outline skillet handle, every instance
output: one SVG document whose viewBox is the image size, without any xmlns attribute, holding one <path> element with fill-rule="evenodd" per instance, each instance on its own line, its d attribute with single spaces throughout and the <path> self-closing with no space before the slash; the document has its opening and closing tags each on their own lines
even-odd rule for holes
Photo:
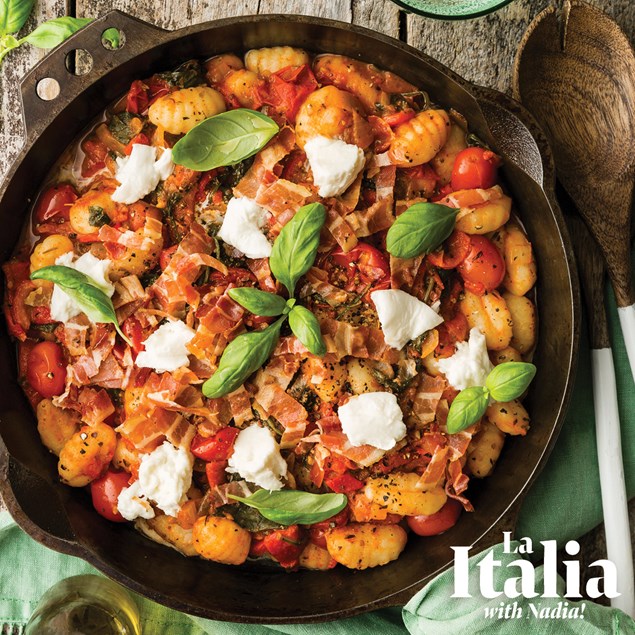
<svg viewBox="0 0 635 635">
<path fill-rule="evenodd" d="M 156 46 L 169 32 L 133 17 L 120 11 L 114 10 L 95 20 L 74 34 L 40 61 L 21 81 L 22 110 L 27 139 L 36 138 L 45 128 L 51 124 L 64 108 L 92 83 L 111 72 L 113 68 Z M 92 58 L 92 69 L 84 75 L 76 75 L 67 69 L 66 62 L 67 55 L 79 48 L 88 52 Z M 102 43 L 102 32 L 111 27 L 117 28 L 124 34 L 125 42 L 120 48 L 113 50 L 106 49 Z M 58 96 L 49 100 L 41 98 L 38 94 L 38 84 L 45 79 L 52 79 L 58 83 L 60 90 Z"/>
</svg>

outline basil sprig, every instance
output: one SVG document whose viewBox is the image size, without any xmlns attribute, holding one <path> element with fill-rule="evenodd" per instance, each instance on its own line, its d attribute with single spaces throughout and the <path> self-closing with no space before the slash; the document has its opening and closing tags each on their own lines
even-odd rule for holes
<svg viewBox="0 0 635 635">
<path fill-rule="evenodd" d="M 172 159 L 174 163 L 198 171 L 206 171 L 223 166 L 233 165 L 256 154 L 279 131 L 279 127 L 272 119 L 261 113 L 250 109 L 239 108 L 218 114 L 206 119 L 197 125 L 175 144 L 172 150 Z"/>
<path fill-rule="evenodd" d="M 269 262 L 270 267 L 277 280 L 283 283 L 291 296 L 293 296 L 296 284 L 300 277 L 308 271 L 314 262 L 319 244 L 320 232 L 326 217 L 325 207 L 319 203 L 312 203 L 299 209 L 292 220 L 283 227 L 273 246 Z"/>
<path fill-rule="evenodd" d="M 296 524 L 308 525 L 327 520 L 342 510 L 348 502 L 346 495 L 333 493 L 323 494 L 314 494 L 302 491 L 288 490 L 269 491 L 262 488 L 246 498 L 233 495 L 229 495 L 230 498 L 256 509 L 267 519 L 285 526 Z"/>
<path fill-rule="evenodd" d="M 0 3 L 0 36 L 17 33 L 24 25 L 30 14 L 35 3 L 35 0 L 2 0 Z"/>
<path fill-rule="evenodd" d="M 32 280 L 42 279 L 50 281 L 57 285 L 69 296 L 74 300 L 81 309 L 93 322 L 113 324 L 118 334 L 131 346 L 130 341 L 120 329 L 111 299 L 104 292 L 92 279 L 81 272 L 66 266 L 58 265 L 53 265 L 34 271 L 30 276 Z"/>
<path fill-rule="evenodd" d="M 426 253 L 430 253 L 439 247 L 444 240 L 448 238 L 454 229 L 456 218 L 459 210 L 441 204 L 424 202 L 414 204 L 398 217 L 388 231 L 386 238 L 386 247 L 389 253 L 400 258 L 411 258 Z"/>
<path fill-rule="evenodd" d="M 284 227 L 274 243 L 270 260 L 270 266 L 273 273 L 287 288 L 291 297 L 287 300 L 276 294 L 248 287 L 234 288 L 227 293 L 233 300 L 255 315 L 276 317 L 281 316 L 275 323 L 262 330 L 240 335 L 227 346 L 221 357 L 218 369 L 202 388 L 204 394 L 211 398 L 221 397 L 240 387 L 248 377 L 265 363 L 278 342 L 281 327 L 288 317 L 291 330 L 311 353 L 322 356 L 327 350 L 317 318 L 306 308 L 295 303 L 294 292 L 298 280 L 312 265 L 317 253 L 320 231 L 326 217 L 324 207 L 317 202 L 302 207 Z"/>
<path fill-rule="evenodd" d="M 486 379 L 485 386 L 475 386 L 464 389 L 456 396 L 450 408 L 447 419 L 447 429 L 450 434 L 455 434 L 467 428 L 479 420 L 484 414 L 489 404 L 490 398 L 499 402 L 507 402 L 519 398 L 526 390 L 537 372 L 534 364 L 522 362 L 507 362 L 498 365 L 491 371 Z"/>
<path fill-rule="evenodd" d="M 221 397 L 239 388 L 249 376 L 261 367 L 271 355 L 278 341 L 281 327 L 286 318 L 282 317 L 262 330 L 254 331 L 240 335 L 230 342 L 223 352 L 216 372 L 203 384 L 202 391 L 207 398 L 216 398 Z"/>
<path fill-rule="evenodd" d="M 52 19 L 40 25 L 32 32 L 20 41 L 29 43 L 39 48 L 47 49 L 56 47 L 67 39 L 77 31 L 91 22 L 92 18 L 76 18 L 68 16 Z"/>
</svg>

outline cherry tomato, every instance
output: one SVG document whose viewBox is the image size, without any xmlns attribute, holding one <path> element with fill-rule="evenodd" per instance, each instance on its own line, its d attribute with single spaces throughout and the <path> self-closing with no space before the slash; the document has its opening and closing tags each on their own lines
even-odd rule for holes
<svg viewBox="0 0 635 635">
<path fill-rule="evenodd" d="M 465 316 L 458 311 L 451 320 L 445 320 L 438 328 L 439 342 L 435 350 L 435 357 L 443 358 L 452 356 L 456 351 L 456 343 L 461 342 L 466 340 L 469 332 L 469 325 Z"/>
<path fill-rule="evenodd" d="M 127 155 L 131 155 L 134 144 L 150 145 L 150 141 L 146 135 L 142 133 L 139 133 L 131 139 L 129 143 L 125 147 L 123 152 Z"/>
<path fill-rule="evenodd" d="M 359 242 L 355 248 L 345 254 L 339 246 L 326 257 L 326 268 L 336 279 L 338 275 L 343 275 L 344 280 L 334 280 L 347 291 L 360 293 L 365 291 L 365 297 L 369 298 L 370 293 L 375 290 L 386 289 L 390 287 L 390 267 L 387 259 L 382 252 L 367 243 Z"/>
<path fill-rule="evenodd" d="M 408 524 L 411 530 L 418 535 L 423 536 L 432 536 L 437 535 L 446 531 L 455 525 L 462 512 L 462 506 L 459 501 L 449 498 L 442 508 L 434 514 L 426 516 L 427 515 L 411 516 L 407 517 Z"/>
<path fill-rule="evenodd" d="M 474 235 L 470 236 L 471 246 L 470 252 L 457 268 L 465 283 L 465 288 L 474 293 L 481 295 L 485 292 L 494 290 L 501 284 L 505 275 L 505 263 L 500 253 L 492 241 L 482 235 Z"/>
<path fill-rule="evenodd" d="M 444 269 L 452 269 L 457 267 L 467 256 L 470 250 L 471 245 L 469 236 L 463 232 L 455 230 L 445 242 L 442 248 L 428 255 L 428 261 L 435 266 Z"/>
<path fill-rule="evenodd" d="M 343 474 L 327 477 L 324 479 L 324 483 L 335 493 L 349 493 L 362 488 L 364 483 L 351 474 L 347 472 Z"/>
<path fill-rule="evenodd" d="M 85 155 L 82 163 L 81 170 L 82 177 L 89 178 L 95 175 L 96 173 L 105 168 L 109 150 L 101 141 L 94 136 L 84 139 L 80 146 Z"/>
<path fill-rule="evenodd" d="M 292 568 L 298 565 L 299 557 L 304 548 L 305 540 L 302 529 L 297 525 L 292 525 L 283 529 L 275 530 L 267 535 L 263 541 L 263 545 L 266 550 L 279 564 L 285 568 Z"/>
<path fill-rule="evenodd" d="M 93 504 L 97 512 L 105 518 L 114 522 L 126 522 L 126 519 L 117 511 L 118 496 L 124 488 L 128 487 L 129 481 L 131 475 L 124 471 L 119 472 L 109 469 L 103 476 L 91 482 L 91 495 Z"/>
<path fill-rule="evenodd" d="M 31 387 L 39 393 L 42 397 L 47 398 L 60 395 L 64 392 L 66 377 L 66 366 L 63 355 L 62 348 L 54 342 L 45 341 L 35 345 L 28 355 L 26 375 L 27 380 Z"/>
<path fill-rule="evenodd" d="M 327 531 L 335 527 L 343 526 L 347 524 L 349 519 L 349 510 L 347 506 L 345 508 L 330 518 L 310 526 L 309 531 L 309 535 L 310 541 L 319 546 L 326 549 L 326 540 L 325 535 Z"/>
<path fill-rule="evenodd" d="M 304 65 L 297 67 L 286 67 L 269 76 L 266 83 L 257 92 L 262 103 L 270 105 L 285 116 L 289 121 L 293 122 L 299 108 L 309 94 L 317 89 L 319 85 L 309 65 Z"/>
<path fill-rule="evenodd" d="M 497 180 L 497 170 L 500 160 L 496 154 L 489 150 L 478 147 L 470 147 L 463 150 L 457 154 L 454 164 L 451 177 L 451 186 L 454 191 L 479 188 L 486 189 L 495 185 Z"/>
<path fill-rule="evenodd" d="M 61 183 L 47 188 L 39 197 L 35 207 L 34 217 L 36 224 L 53 221 L 60 223 L 69 220 L 69 213 L 71 205 L 77 200 L 78 195 L 75 189 L 71 184 L 65 183 Z"/>
<path fill-rule="evenodd" d="M 206 461 L 221 460 L 227 460 L 233 451 L 233 444 L 239 432 L 238 428 L 226 427 L 217 432 L 214 436 L 207 438 L 197 434 L 192 441 L 190 450 L 194 456 Z"/>
</svg>

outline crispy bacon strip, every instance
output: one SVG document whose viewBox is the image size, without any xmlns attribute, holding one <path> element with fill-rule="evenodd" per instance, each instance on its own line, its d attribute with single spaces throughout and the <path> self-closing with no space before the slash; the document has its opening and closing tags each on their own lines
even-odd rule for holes
<svg viewBox="0 0 635 635">
<path fill-rule="evenodd" d="M 448 462 L 449 447 L 439 445 L 435 450 L 430 461 L 425 470 L 417 482 L 416 488 L 424 490 L 437 487 L 445 477 L 446 469 Z"/>
<path fill-rule="evenodd" d="M 193 437 L 197 429 L 178 413 L 158 408 L 151 415 L 143 414 L 127 418 L 116 430 L 120 434 L 138 449 L 149 452 L 157 448 L 166 439 L 176 446 L 189 449 Z"/>
<path fill-rule="evenodd" d="M 98 390 L 86 387 L 81 390 L 78 395 L 77 402 L 81 415 L 82 421 L 89 425 L 95 425 L 102 422 L 108 417 L 116 411 L 108 394 L 104 389 Z"/>
<path fill-rule="evenodd" d="M 253 414 L 251 404 L 251 395 L 243 385 L 236 390 L 228 394 L 226 398 L 229 404 L 234 423 L 237 427 L 241 427 L 253 418 Z"/>
<path fill-rule="evenodd" d="M 362 467 L 367 467 L 374 464 L 382 458 L 385 452 L 382 450 L 369 445 L 353 446 L 346 435 L 342 432 L 336 431 L 330 431 L 319 435 L 320 443 L 326 448 L 351 460 Z"/>
<path fill-rule="evenodd" d="M 363 326 L 354 326 L 348 323 L 329 318 L 320 318 L 319 321 L 328 352 L 333 353 L 339 358 L 349 355 L 361 358 L 396 363 L 400 356 L 400 352 L 388 346 L 385 342 L 383 332 L 378 328 Z"/>
<path fill-rule="evenodd" d="M 348 252 L 357 245 L 358 241 L 355 231 L 345 219 L 344 214 L 347 210 L 341 206 L 337 200 L 333 199 L 332 204 L 327 207 L 327 212 L 326 227 L 343 251 Z"/>
<path fill-rule="evenodd" d="M 335 307 L 351 301 L 356 296 L 331 284 L 329 281 L 327 272 L 317 267 L 312 267 L 305 275 L 305 283 L 301 288 L 299 294 L 301 298 L 307 297 L 314 293 L 318 294 L 331 306 Z"/>
<path fill-rule="evenodd" d="M 416 279 L 420 267 L 423 261 L 423 256 L 418 256 L 413 258 L 405 259 L 400 258 L 390 255 L 391 289 L 400 289 L 407 292 L 410 292 Z"/>
<path fill-rule="evenodd" d="M 447 469 L 447 479 L 445 489 L 447 496 L 461 502 L 465 510 L 469 512 L 474 511 L 474 507 L 468 499 L 460 495 L 468 488 L 469 478 L 463 473 L 461 464 L 459 460 L 449 461 Z"/>
<path fill-rule="evenodd" d="M 422 372 L 419 376 L 419 380 L 416 393 L 412 405 L 412 414 L 416 416 L 420 423 L 424 424 L 433 422 L 436 417 L 437 407 L 447 384 L 446 380 L 441 377 L 433 377 Z"/>
<path fill-rule="evenodd" d="M 309 189 L 303 186 L 284 179 L 278 179 L 267 186 L 261 186 L 255 198 L 255 202 L 262 207 L 272 213 L 278 225 L 283 226 L 292 218 L 297 210 L 304 205 L 313 194 Z"/>
</svg>

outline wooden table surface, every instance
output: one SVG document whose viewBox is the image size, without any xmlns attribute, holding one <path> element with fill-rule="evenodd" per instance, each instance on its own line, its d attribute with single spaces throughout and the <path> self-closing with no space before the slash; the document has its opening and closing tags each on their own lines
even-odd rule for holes
<svg viewBox="0 0 635 635">
<path fill-rule="evenodd" d="M 45 20 L 67 14 L 69 4 L 76 17 L 97 17 L 113 9 L 118 9 L 167 29 L 175 29 L 199 22 L 239 15 L 277 13 L 285 14 L 300 13 L 336 19 L 361 25 L 400 39 L 430 55 L 470 81 L 510 93 L 512 63 L 518 43 L 533 17 L 554 0 L 517 0 L 496 13 L 482 18 L 459 22 L 442 22 L 408 14 L 388 0 L 227 0 L 223 2 L 214 0 L 110 0 L 38 0 L 35 10 L 24 29 L 25 34 Z M 18 88 L 20 79 L 43 54 L 40 50 L 25 46 L 7 56 L 0 71 L 0 176 L 2 178 L 22 144 L 23 135 Z M 604 10 L 615 19 L 631 40 L 635 40 L 635 3 L 631 0 L 590 0 L 592 4 Z M 603 532 L 601 527 L 584 537 L 582 551 L 588 563 L 604 554 Z M 635 505 L 631 503 L 631 524 L 635 543 Z"/>
</svg>

